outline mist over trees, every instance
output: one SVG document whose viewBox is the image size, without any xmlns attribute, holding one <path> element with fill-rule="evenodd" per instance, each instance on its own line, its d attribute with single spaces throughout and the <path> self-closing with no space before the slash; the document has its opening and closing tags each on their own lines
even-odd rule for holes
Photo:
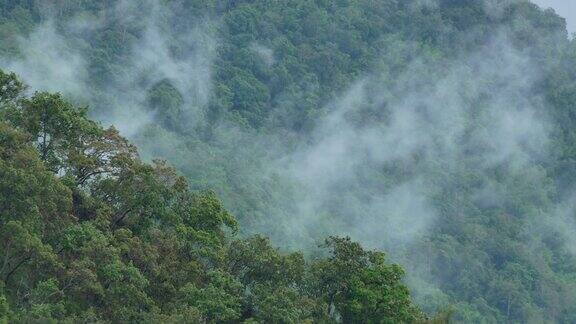
<svg viewBox="0 0 576 324">
<path fill-rule="evenodd" d="M 348 238 L 329 237 L 323 246 L 328 256 L 306 261 L 301 253 L 281 253 L 271 246 L 268 239 L 258 236 L 242 239 L 231 236 L 238 226 L 236 221 L 224 208 L 213 192 L 191 192 L 185 179 L 163 161 L 144 164 L 138 157 L 136 151 L 113 127 L 105 129 L 85 117 L 85 110 L 74 107 L 58 94 L 37 92 L 30 97 L 23 96 L 24 86 L 14 75 L 0 72 L 0 190 L 1 194 L 0 249 L 0 321 L 5 322 L 172 322 L 327 322 L 341 318 L 345 321 L 423 322 L 427 317 L 410 301 L 408 288 L 400 281 L 405 271 L 399 266 L 385 263 L 384 253 L 366 250 Z"/>
<path fill-rule="evenodd" d="M 128 1 L 32 1 L 0 0 L 0 121 L 0 183 L 0 318 L 7 320 L 198 322 L 418 322 L 439 313 L 437 322 L 452 310 L 451 321 L 466 323 L 576 322 L 575 180 L 576 43 L 567 36 L 565 19 L 526 0 L 476 0 L 202 1 L 198 0 Z"/>
</svg>

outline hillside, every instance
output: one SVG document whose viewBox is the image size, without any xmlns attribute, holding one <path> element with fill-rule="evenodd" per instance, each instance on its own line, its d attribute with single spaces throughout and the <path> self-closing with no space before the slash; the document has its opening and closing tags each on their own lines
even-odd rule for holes
<svg viewBox="0 0 576 324">
<path fill-rule="evenodd" d="M 568 37 L 565 21 L 551 10 L 543 10 L 529 1 L 431 0 L 245 1 L 241 0 L 103 1 L 62 0 L 57 2 L 0 0 L 0 68 L 17 73 L 31 89 L 12 96 L 28 102 L 51 100 L 70 111 L 58 116 L 71 126 L 61 153 L 44 152 L 37 123 L 31 116 L 3 113 L 4 133 L 16 147 L 4 156 L 3 164 L 54 185 L 22 189 L 21 198 L 2 198 L 10 204 L 10 215 L 56 215 L 116 249 L 112 257 L 139 277 L 138 291 L 150 298 L 149 316 L 177 316 L 170 312 L 185 305 L 202 317 L 211 304 L 178 304 L 173 299 L 187 293 L 192 302 L 220 292 L 205 289 L 238 289 L 228 295 L 243 307 L 230 310 L 211 308 L 212 314 L 267 322 L 336 319 L 324 303 L 335 303 L 325 295 L 310 295 L 323 262 L 338 259 L 338 243 L 359 252 L 361 269 L 391 271 L 407 309 L 405 322 L 419 318 L 409 299 L 430 316 L 446 308 L 454 309 L 453 321 L 467 323 L 576 322 L 575 188 L 576 132 L 576 43 Z M 296 262 L 300 280 L 287 273 L 272 279 L 267 275 L 250 280 L 294 280 L 283 287 L 297 292 L 253 290 L 272 307 L 299 310 L 286 319 L 266 319 L 246 309 L 257 309 L 247 278 L 219 264 L 243 246 L 251 259 L 272 253 L 278 264 Z M 72 261 L 79 262 L 85 251 L 63 253 L 58 232 L 72 225 L 49 225 L 38 240 L 49 247 L 51 261 L 61 263 L 58 273 L 31 279 L 26 294 L 4 279 L 11 308 L 31 309 L 34 288 L 65 290 Z M 159 245 L 172 244 L 200 265 L 182 265 L 182 256 L 175 256 L 175 264 L 150 266 Z M 95 137 L 120 157 L 100 162 L 80 137 Z M 171 272 L 182 281 L 169 283 L 176 288 L 191 282 L 190 291 L 159 300 L 161 284 Z M 94 309 L 95 316 L 114 321 L 88 296 L 83 307 L 63 303 L 66 316 Z M 128 173 L 128 180 L 114 185 L 106 174 L 90 175 L 89 167 Z M 408 270 L 402 284 L 398 280 L 401 269 L 382 261 L 379 252 L 369 252 L 352 243 L 357 241 L 367 248 L 387 252 L 387 259 Z M 193 235 L 167 244 L 157 237 L 174 230 Z M 373 314 L 341 303 L 336 313 L 343 314 Z M 367 304 L 387 295 L 374 292 L 358 292 Z M 134 168 L 150 176 L 148 185 L 135 177 Z M 328 249 L 317 248 L 326 237 L 352 237 L 329 240 Z M 136 247 L 138 258 L 123 250 L 122 244 Z M 199 222 L 180 219 L 196 212 Z M 159 271 L 163 277 L 154 277 L 146 271 Z M 290 303 L 275 299 L 291 296 Z M 48 187 L 55 192 L 33 191 Z M 11 200 L 22 199 L 23 208 Z"/>
<path fill-rule="evenodd" d="M 383 319 L 387 322 L 424 322 L 427 318 L 410 300 L 407 287 L 401 282 L 404 272 L 400 266 L 386 263 L 382 252 L 368 251 L 348 238 L 329 237 L 322 247 L 328 255 L 306 261 L 301 253 L 281 253 L 272 247 L 268 239 L 258 236 L 242 239 L 233 236 L 238 224 L 212 192 L 191 192 L 185 179 L 164 162 L 144 163 L 139 159 L 134 148 L 113 128 L 106 129 L 86 118 L 84 110 L 74 107 L 57 94 L 39 92 L 30 97 L 23 96 L 24 86 L 15 76 L 0 71 L 0 258 L 0 323 L 119 322 L 179 323 L 232 322 L 332 322 L 338 317 L 347 322 L 369 322 Z"/>
</svg>

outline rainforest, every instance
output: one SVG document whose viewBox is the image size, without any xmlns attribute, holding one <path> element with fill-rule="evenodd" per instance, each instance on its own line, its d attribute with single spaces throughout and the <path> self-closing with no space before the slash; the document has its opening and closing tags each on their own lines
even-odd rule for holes
<svg viewBox="0 0 576 324">
<path fill-rule="evenodd" d="M 576 42 L 562 14 L 528 0 L 42 0 L 0 0 L 0 323 L 576 323 Z"/>
</svg>

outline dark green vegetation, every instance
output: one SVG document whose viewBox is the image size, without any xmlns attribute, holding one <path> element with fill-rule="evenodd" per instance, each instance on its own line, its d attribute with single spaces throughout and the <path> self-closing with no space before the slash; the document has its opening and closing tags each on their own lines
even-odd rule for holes
<svg viewBox="0 0 576 324">
<path fill-rule="evenodd" d="M 193 193 L 189 191 L 186 180 L 163 162 L 157 161 L 150 165 L 141 162 L 134 148 L 113 128 L 105 129 L 85 117 L 85 112 L 75 108 L 59 95 L 41 92 L 27 98 L 22 95 L 23 87 L 13 74 L 0 72 L 0 322 L 169 322 L 173 323 L 230 322 L 271 323 L 330 322 L 339 317 L 346 322 L 387 323 L 424 321 L 424 316 L 410 301 L 408 289 L 400 282 L 404 272 L 399 266 L 387 264 L 382 253 L 367 251 L 349 239 L 332 237 L 323 245 L 329 256 L 306 262 L 301 253 L 281 254 L 264 238 L 258 236 L 240 240 L 233 239 L 229 233 L 236 230 L 237 223 L 212 192 Z"/>
<path fill-rule="evenodd" d="M 25 246 L 45 257 L 24 262 L 21 277 L 10 276 L 5 288 L 11 310 L 29 309 L 67 315 L 87 310 L 106 319 L 133 311 L 131 301 L 149 312 L 138 314 L 154 321 L 164 316 L 206 316 L 217 321 L 239 316 L 269 322 L 282 320 L 320 319 L 331 314 L 328 303 L 335 305 L 343 320 L 369 321 L 365 316 L 381 319 L 379 301 L 408 300 L 402 286 L 379 293 L 381 280 L 397 280 L 398 269 L 382 263 L 379 253 L 350 253 L 359 246 L 340 240 L 328 241 L 332 258 L 304 263 L 304 256 L 279 254 L 263 239 L 228 242 L 225 228 L 236 228 L 225 209 L 237 217 L 242 238 L 263 232 L 286 251 L 304 247 L 313 260 L 315 241 L 332 234 L 348 234 L 372 247 L 383 248 L 407 269 L 415 300 L 428 313 L 453 304 L 455 320 L 463 322 L 576 322 L 576 259 L 574 253 L 574 210 L 571 206 L 576 175 L 576 42 L 568 40 L 563 19 L 526 1 L 443 0 L 433 1 L 368 0 L 262 1 L 223 0 L 127 1 L 60 1 L 48 6 L 45 1 L 0 0 L 0 52 L 2 57 L 32 63 L 51 57 L 35 41 L 55 41 L 65 58 L 81 57 L 85 64 L 71 65 L 87 72 L 69 82 L 59 74 L 52 86 L 78 102 L 89 102 L 89 115 L 127 130 L 146 160 L 162 156 L 188 179 L 192 193 L 165 164 L 144 165 L 135 158 L 133 149 L 114 130 L 107 131 L 69 112 L 55 117 L 51 139 L 63 138 L 62 147 L 43 146 L 34 114 L 7 114 L 6 132 L 23 143 L 5 161 L 18 161 L 37 187 L 20 191 L 22 206 L 15 215 L 50 215 L 49 227 L 33 227 L 41 238 Z M 303 187 L 292 176 L 281 173 L 283 159 L 304 160 L 288 166 L 300 170 L 314 163 L 300 158 L 324 143 L 323 135 L 375 131 L 377 140 L 388 128 L 403 131 L 392 121 L 402 108 L 430 121 L 431 130 L 400 133 L 394 141 L 374 141 L 374 145 L 391 146 L 432 138 L 431 146 L 394 159 L 372 159 L 373 151 L 350 151 L 345 158 L 329 162 L 361 165 L 340 179 L 342 168 Z M 362 80 L 367 87 L 344 116 L 345 128 L 332 127 L 324 120 L 342 110 L 342 96 Z M 424 193 L 410 189 L 384 204 L 374 204 L 375 197 L 382 197 L 416 178 Z M 398 212 L 411 221 L 390 224 L 390 202 L 417 207 Z M 25 102 L 47 102 L 70 112 L 63 100 L 42 93 Z M 33 38 L 35 29 L 50 26 L 60 38 L 52 40 L 49 33 Z M 406 227 L 419 228 L 419 213 L 434 215 L 413 235 Z M 38 266 L 48 270 L 45 278 L 27 278 Z M 194 193 L 212 188 L 222 198 L 223 206 L 210 194 Z M 102 161 L 95 155 L 98 150 L 113 150 Z M 82 119 L 71 129 L 61 127 L 75 118 Z M 48 62 L 59 68 L 75 60 Z M 348 145 L 362 148 L 361 135 Z M 112 247 L 108 253 L 95 247 L 103 244 Z M 451 128 L 451 117 L 464 129 Z M 56 234 L 71 228 L 76 229 L 69 235 Z M 125 312 L 105 308 L 127 306 Z M 115 178 L 92 172 L 111 172 Z M 85 148 L 90 143 L 103 148 Z M 22 233 L 17 227 L 7 232 Z M 522 112 L 528 106 L 533 115 Z"/>
</svg>

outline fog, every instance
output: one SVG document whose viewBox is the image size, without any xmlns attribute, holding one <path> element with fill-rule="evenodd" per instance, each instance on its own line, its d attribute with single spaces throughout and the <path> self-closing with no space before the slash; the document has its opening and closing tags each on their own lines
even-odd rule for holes
<svg viewBox="0 0 576 324">
<path fill-rule="evenodd" d="M 477 53 L 463 52 L 455 58 L 445 58 L 411 42 L 391 43 L 387 49 L 411 58 L 391 69 L 385 56 L 381 58 L 380 67 L 357 78 L 345 92 L 331 99 L 324 108 L 326 114 L 317 121 L 309 137 L 294 144 L 284 131 L 257 132 L 246 130 L 225 120 L 215 126 L 211 146 L 199 140 L 184 140 L 178 132 L 161 128 L 156 109 L 149 107 L 149 92 L 166 79 L 182 97 L 180 119 L 191 129 L 205 121 L 206 110 L 214 93 L 212 64 L 219 45 L 215 30 L 218 23 L 206 17 L 193 22 L 178 22 L 178 13 L 149 0 L 138 6 L 122 0 L 105 17 L 77 17 L 58 29 L 50 18 L 30 35 L 20 38 L 22 57 L 0 59 L 2 68 L 16 72 L 34 89 L 61 91 L 78 102 L 90 104 L 92 115 L 107 125 L 115 125 L 126 136 L 136 141 L 143 156 L 165 158 L 199 183 L 191 185 L 227 191 L 208 179 L 214 174 L 242 184 L 247 179 L 275 193 L 264 192 L 268 205 L 247 209 L 263 219 L 243 221 L 249 231 L 267 234 L 287 248 L 313 248 L 326 235 L 348 235 L 370 247 L 388 251 L 390 258 L 408 268 L 410 286 L 423 294 L 434 289 L 437 279 L 429 271 L 428 261 L 411 252 L 436 232 L 439 218 L 458 215 L 463 223 L 474 222 L 471 215 L 460 215 L 463 208 L 506 208 L 513 188 L 526 187 L 526 197 L 535 192 L 533 188 L 544 176 L 540 168 L 547 160 L 550 128 L 545 100 L 532 92 L 534 85 L 541 81 L 541 72 L 532 57 L 512 46 L 507 27 L 492 36 Z M 97 33 L 108 18 L 142 25 L 141 38 L 130 40 L 131 48 L 98 86 L 89 83 L 89 57 L 82 39 Z M 569 199 L 547 213 L 554 215 L 553 230 L 560 231 L 571 243 L 575 237 L 573 220 L 566 215 L 574 211 Z M 563 1 L 539 1 L 541 6 L 552 6 L 568 19 L 570 31 L 576 31 L 576 4 Z M 269 69 L 276 63 L 274 50 L 254 41 L 250 47 Z M 529 215 L 523 221 L 528 231 L 535 226 L 538 215 Z M 219 163 L 225 160 L 234 167 L 214 166 L 205 174 L 206 165 Z M 439 197 L 450 196 L 455 205 L 441 206 Z M 459 186 L 473 188 L 468 192 L 454 193 Z M 175 42 L 181 46 L 176 52 L 169 44 Z M 539 245 L 537 236 L 526 244 Z M 433 1 L 421 1 L 424 6 L 433 6 Z M 495 174 L 507 174 L 501 182 Z M 464 201 L 474 207 L 457 205 Z M 153 138 L 144 136 L 153 129 Z M 473 178 L 474 185 L 463 184 Z M 386 174 L 402 175 L 387 178 Z M 473 197 L 469 201 L 459 196 Z"/>
</svg>

